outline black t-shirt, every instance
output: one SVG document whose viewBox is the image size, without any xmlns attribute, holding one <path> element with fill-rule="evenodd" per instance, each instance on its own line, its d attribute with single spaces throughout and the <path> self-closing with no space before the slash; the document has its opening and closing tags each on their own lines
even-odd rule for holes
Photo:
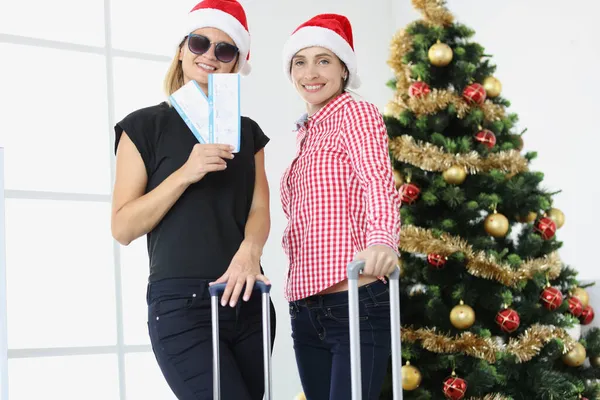
<svg viewBox="0 0 600 400">
<path fill-rule="evenodd" d="M 223 171 L 211 172 L 198 182 L 190 185 L 155 228 L 146 235 L 150 265 L 149 282 L 167 278 L 192 278 L 215 279 L 224 273 L 243 240 L 246 223 L 252 201 L 255 182 L 255 154 L 270 141 L 255 121 L 243 116 L 241 122 L 241 148 L 232 160 L 227 160 L 227 168 Z M 174 108 L 165 102 L 138 110 L 128 115 L 115 126 L 115 153 L 124 130 L 137 148 L 144 162 L 148 178 L 146 193 L 150 192 L 187 161 L 193 147 L 198 141 Z"/>
</svg>

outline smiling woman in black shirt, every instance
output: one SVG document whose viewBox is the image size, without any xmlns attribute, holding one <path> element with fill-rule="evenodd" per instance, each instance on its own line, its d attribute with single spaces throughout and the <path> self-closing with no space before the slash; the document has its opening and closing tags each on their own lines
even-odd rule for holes
<svg viewBox="0 0 600 400">
<path fill-rule="evenodd" d="M 255 121 L 242 116 L 240 151 L 234 154 L 229 146 L 218 144 L 200 144 L 174 108 L 165 102 L 133 111 L 115 126 L 116 178 L 113 192 L 112 231 L 115 239 L 124 245 L 146 234 L 150 266 L 147 296 L 149 333 L 154 353 L 165 378 L 179 399 L 212 399 L 212 342 L 209 286 L 211 282 L 228 282 L 221 299 L 224 306 L 219 312 L 222 395 L 224 399 L 261 400 L 264 392 L 262 344 L 261 298 L 251 292 L 256 279 L 269 283 L 260 266 L 260 258 L 270 230 L 269 190 L 264 167 L 264 146 L 270 141 Z M 212 73 L 248 73 L 249 37 L 244 9 L 233 0 L 203 0 L 189 13 L 186 28 L 165 81 L 166 90 L 169 95 L 193 79 L 207 93 L 208 75 Z M 271 303 L 272 343 L 275 330 L 274 308 Z M 198 42 L 190 43 L 192 33 Z"/>
</svg>

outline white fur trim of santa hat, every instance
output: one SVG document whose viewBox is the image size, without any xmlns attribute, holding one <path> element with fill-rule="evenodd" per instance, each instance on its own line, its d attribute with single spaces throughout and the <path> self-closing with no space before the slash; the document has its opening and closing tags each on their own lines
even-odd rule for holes
<svg viewBox="0 0 600 400">
<path fill-rule="evenodd" d="M 315 26 L 319 21 L 319 15 L 300 26 L 290 37 L 284 45 L 283 54 L 283 62 L 285 75 L 292 81 L 290 68 L 292 60 L 296 53 L 303 49 L 310 47 L 322 47 L 327 49 L 334 53 L 346 66 L 348 70 L 348 81 L 346 87 L 353 89 L 358 89 L 362 83 L 357 71 L 357 58 L 354 50 L 349 42 L 335 31 L 327 27 Z M 347 35 L 352 41 L 352 34 L 350 30 Z M 345 29 L 350 29 L 349 22 Z M 339 17 L 345 19 L 345 17 L 337 16 Z"/>
<path fill-rule="evenodd" d="M 242 75 L 248 75 L 251 71 L 251 66 L 249 60 L 250 47 L 251 41 L 249 32 L 247 27 L 246 16 L 242 6 L 237 1 L 231 0 L 203 0 L 189 12 L 183 25 L 184 29 L 181 35 L 178 43 L 189 34 L 198 29 L 208 27 L 219 29 L 229 35 L 239 50 L 239 65 L 238 72 Z"/>
</svg>

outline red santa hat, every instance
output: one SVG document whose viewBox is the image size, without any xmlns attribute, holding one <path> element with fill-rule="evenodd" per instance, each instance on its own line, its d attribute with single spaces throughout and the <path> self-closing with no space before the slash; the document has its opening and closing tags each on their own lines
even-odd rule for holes
<svg viewBox="0 0 600 400">
<path fill-rule="evenodd" d="M 187 35 L 198 29 L 208 27 L 219 29 L 229 35 L 239 49 L 239 65 L 238 72 L 242 75 L 248 75 L 251 70 L 251 66 L 249 62 L 251 41 L 245 12 L 243 6 L 236 0 L 202 0 L 188 13 L 184 22 L 182 25 L 183 29 L 178 43 Z"/>
<path fill-rule="evenodd" d="M 299 26 L 292 34 L 285 44 L 283 51 L 283 57 L 285 72 L 291 82 L 290 66 L 292 59 L 297 52 L 305 48 L 317 46 L 325 48 L 334 53 L 346 65 L 349 74 L 347 84 L 347 88 L 356 89 L 361 86 L 361 81 L 357 71 L 357 60 L 354 48 L 352 28 L 348 19 L 344 16 L 336 14 L 320 14 L 310 19 Z"/>
</svg>

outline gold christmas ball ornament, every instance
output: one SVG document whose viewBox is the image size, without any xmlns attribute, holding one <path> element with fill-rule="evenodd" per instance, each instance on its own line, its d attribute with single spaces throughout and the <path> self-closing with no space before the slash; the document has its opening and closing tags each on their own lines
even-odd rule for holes
<svg viewBox="0 0 600 400">
<path fill-rule="evenodd" d="M 596 368 L 599 368 L 600 366 L 600 355 L 595 355 L 597 356 L 591 356 L 589 357 L 590 365 Z"/>
<path fill-rule="evenodd" d="M 507 233 L 509 229 L 509 222 L 507 218 L 502 214 L 495 212 L 488 215 L 485 220 L 484 224 L 484 228 L 487 233 L 492 236 L 497 238 L 504 237 Z"/>
<path fill-rule="evenodd" d="M 564 225 L 565 221 L 565 217 L 564 213 L 560 210 L 556 208 L 553 208 L 548 211 L 547 216 L 554 221 L 557 227 L 557 229 L 559 229 Z"/>
<path fill-rule="evenodd" d="M 419 387 L 422 379 L 422 376 L 419 370 L 408 362 L 407 361 L 406 365 L 402 366 L 401 371 L 402 382 L 402 386 L 404 390 L 410 391 L 414 390 Z"/>
<path fill-rule="evenodd" d="M 455 306 L 451 311 L 450 316 L 450 320 L 453 326 L 458 329 L 466 329 L 470 327 L 474 324 L 475 320 L 475 313 L 473 309 L 469 306 L 464 304 L 465 303 L 461 300 L 459 305 Z"/>
<path fill-rule="evenodd" d="M 444 180 L 449 184 L 459 185 L 463 183 L 467 177 L 467 173 L 464 167 L 459 166 L 455 165 L 444 171 L 442 175 Z"/>
<path fill-rule="evenodd" d="M 587 307 L 589 303 L 589 296 L 586 290 L 581 288 L 577 288 L 573 290 L 572 295 L 573 297 L 577 297 L 580 301 L 582 304 L 583 308 Z"/>
<path fill-rule="evenodd" d="M 488 97 L 492 98 L 496 97 L 500 95 L 502 89 L 502 85 L 500 81 L 496 78 L 492 76 L 488 76 L 490 77 L 485 78 L 483 82 L 483 86 L 486 92 L 487 96 Z"/>
<path fill-rule="evenodd" d="M 565 364 L 572 367 L 577 367 L 582 366 L 586 358 L 586 351 L 582 344 L 576 341 L 574 348 L 563 356 L 562 359 Z"/>
<path fill-rule="evenodd" d="M 304 393 L 302 393 L 304 392 L 300 393 L 293 399 L 296 400 L 307 400 L 307 399 Z"/>
<path fill-rule="evenodd" d="M 437 43 L 430 47 L 428 53 L 428 57 L 430 61 L 434 66 L 441 67 L 447 66 L 452 61 L 453 57 L 453 52 L 451 48 L 447 44 L 441 43 L 438 39 Z"/>
<path fill-rule="evenodd" d="M 529 212 L 526 216 L 517 216 L 516 218 L 518 222 L 525 223 L 534 223 L 537 218 L 537 213 L 533 212 Z"/>
<path fill-rule="evenodd" d="M 400 172 L 396 170 L 393 170 L 393 174 L 395 185 L 397 189 L 403 184 L 405 183 L 404 178 Z"/>
</svg>

